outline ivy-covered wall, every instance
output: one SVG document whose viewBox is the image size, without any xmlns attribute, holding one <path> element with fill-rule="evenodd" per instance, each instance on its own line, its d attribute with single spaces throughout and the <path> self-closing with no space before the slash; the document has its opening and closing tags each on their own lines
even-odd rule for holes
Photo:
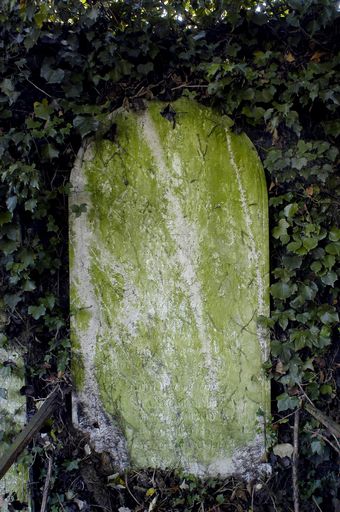
<svg viewBox="0 0 340 512">
<path fill-rule="evenodd" d="M 106 2 L 68 0 L 46 3 L 30 0 L 19 2 L 4 0 L 0 6 L 1 37 L 0 78 L 1 162 L 1 283 L 10 321 L 1 335 L 1 346 L 20 345 L 26 353 L 28 382 L 34 387 L 34 398 L 45 396 L 52 385 L 64 382 L 69 376 L 67 209 L 70 170 L 83 138 L 101 131 L 114 140 L 114 130 L 105 124 L 107 113 L 121 106 L 139 111 L 144 99 L 156 98 L 169 102 L 184 94 L 216 108 L 233 119 L 235 133 L 245 131 L 257 148 L 266 172 L 270 203 L 271 237 L 271 281 L 272 315 L 263 321 L 271 330 L 271 360 L 265 365 L 273 383 L 273 439 L 279 430 L 279 442 L 292 443 L 292 413 L 303 401 L 312 402 L 327 418 L 338 419 L 335 330 L 338 319 L 337 261 L 339 256 L 338 203 L 338 178 L 335 171 L 338 164 L 339 108 L 339 5 L 332 0 L 283 0 L 261 4 L 250 1 L 161 1 L 157 0 Z M 305 511 L 336 507 L 335 463 L 338 447 L 327 427 L 302 409 L 300 416 L 299 478 L 302 507 Z M 290 500 L 290 459 L 284 461 L 270 454 L 275 470 L 272 485 L 277 506 Z M 53 492 L 65 488 L 64 453 L 56 464 Z M 72 453 L 60 423 L 56 422 L 51 431 L 51 439 L 61 439 L 68 455 Z M 74 205 L 73 214 L 80 215 L 85 205 Z M 76 468 L 68 464 L 70 483 Z M 34 410 L 34 400 L 28 396 L 29 409 Z M 45 462 L 43 447 L 37 449 Z M 1 421 L 1 428 L 6 431 L 6 423 Z"/>
</svg>

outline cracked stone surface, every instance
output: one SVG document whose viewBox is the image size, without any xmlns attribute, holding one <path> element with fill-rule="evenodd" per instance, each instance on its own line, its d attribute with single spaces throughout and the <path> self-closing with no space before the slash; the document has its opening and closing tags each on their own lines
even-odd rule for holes
<svg viewBox="0 0 340 512">
<path fill-rule="evenodd" d="M 258 472 L 265 447 L 262 419 L 268 414 L 270 402 L 269 386 L 262 369 L 268 350 L 266 333 L 258 326 L 257 317 L 269 314 L 269 276 L 267 192 L 263 168 L 254 147 L 244 134 L 236 135 L 228 127 L 230 120 L 191 100 L 181 99 L 171 104 L 177 113 L 175 126 L 159 114 L 166 104 L 152 101 L 142 113 L 121 111 L 115 114 L 117 134 L 114 142 L 105 139 L 90 143 L 80 150 L 72 175 L 73 188 L 70 199 L 70 257 L 73 372 L 76 389 L 74 400 L 74 422 L 89 435 L 96 450 L 109 452 L 119 468 L 128 467 L 180 468 L 198 475 L 226 475 L 238 473 L 250 478 Z M 72 206 L 86 204 L 86 211 L 79 216 L 73 214 Z"/>
</svg>

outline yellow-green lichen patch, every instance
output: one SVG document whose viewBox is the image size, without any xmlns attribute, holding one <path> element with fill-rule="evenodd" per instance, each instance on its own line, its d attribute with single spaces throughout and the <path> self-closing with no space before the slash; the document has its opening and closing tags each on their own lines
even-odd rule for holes
<svg viewBox="0 0 340 512">
<path fill-rule="evenodd" d="M 82 254 L 87 272 L 76 271 L 73 281 L 74 294 L 82 292 L 84 305 L 91 303 L 96 312 L 87 325 L 77 312 L 74 328 L 81 339 L 82 352 L 91 344 L 85 359 L 85 381 L 94 374 L 99 398 L 112 423 L 124 435 L 131 464 L 136 467 L 181 467 L 199 473 L 231 473 L 235 468 L 233 457 L 237 451 L 253 445 L 258 429 L 258 409 L 268 411 L 269 399 L 268 384 L 262 373 L 262 363 L 266 356 L 267 342 L 265 335 L 257 326 L 257 316 L 268 314 L 268 231 L 267 202 L 264 173 L 257 155 L 247 136 L 232 134 L 222 117 L 197 103 L 182 99 L 173 104 L 177 112 L 175 128 L 159 114 L 164 104 L 153 102 L 143 114 L 123 112 L 116 116 L 117 136 L 115 142 L 103 140 L 93 144 L 82 166 L 82 177 L 89 204 L 84 220 L 73 226 L 75 247 L 87 247 Z M 86 244 L 82 243 L 85 224 L 90 233 Z M 85 278 L 88 284 L 87 292 L 82 283 Z"/>
</svg>

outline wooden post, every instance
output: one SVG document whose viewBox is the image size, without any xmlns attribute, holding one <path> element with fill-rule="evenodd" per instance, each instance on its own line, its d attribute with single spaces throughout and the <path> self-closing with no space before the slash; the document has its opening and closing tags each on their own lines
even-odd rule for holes
<svg viewBox="0 0 340 512">
<path fill-rule="evenodd" d="M 26 426 L 18 435 L 7 451 L 0 459 L 0 479 L 2 479 L 21 453 L 28 445 L 41 428 L 46 420 L 51 416 L 55 409 L 63 398 L 65 392 L 58 385 L 46 399 L 43 404 Z"/>
</svg>

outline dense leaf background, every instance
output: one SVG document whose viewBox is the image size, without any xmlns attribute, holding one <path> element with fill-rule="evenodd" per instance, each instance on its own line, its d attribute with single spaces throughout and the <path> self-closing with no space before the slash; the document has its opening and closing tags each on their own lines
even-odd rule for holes
<svg viewBox="0 0 340 512">
<path fill-rule="evenodd" d="M 136 1 L 56 0 L 2 0 L 0 10 L 0 197 L 2 309 L 6 308 L 0 345 L 20 347 L 25 355 L 29 415 L 34 411 L 32 396 L 45 396 L 53 385 L 68 382 L 70 360 L 67 239 L 67 203 L 69 173 L 83 138 L 98 133 L 113 136 L 106 123 L 107 113 L 121 106 L 138 110 L 146 99 L 158 98 L 169 102 L 184 94 L 215 107 L 232 118 L 235 131 L 246 131 L 261 155 L 268 181 L 271 227 L 271 283 L 272 311 L 270 319 L 260 319 L 271 331 L 271 359 L 265 366 L 273 381 L 273 417 L 268 427 L 268 438 L 274 444 L 292 441 L 292 411 L 308 399 L 329 417 L 338 419 L 337 370 L 339 366 L 336 343 L 340 233 L 338 226 L 339 184 L 336 167 L 339 162 L 339 37 L 340 4 L 332 0 L 273 0 L 264 4 L 247 0 Z M 47 430 L 48 443 L 38 439 L 32 448 L 35 502 L 39 503 L 44 480 L 46 455 L 53 453 L 55 466 L 49 504 L 50 510 L 96 510 L 95 502 L 116 511 L 120 505 L 143 511 L 158 496 L 154 510 L 204 510 L 249 510 L 285 511 L 292 508 L 290 458 L 269 455 L 274 475 L 261 487 L 246 487 L 234 480 L 223 486 L 215 480 L 204 483 L 171 475 L 129 475 L 130 486 L 120 475 L 106 484 L 105 462 L 86 453 L 86 445 L 66 424 L 68 413 L 62 410 Z M 305 411 L 301 411 L 299 479 L 302 511 L 337 510 L 337 442 L 325 427 Z M 1 435 L 9 442 L 13 430 L 9 419 L 2 411 Z M 0 371 L 20 371 L 3 361 Z M 81 215 L 84 204 L 70 214 Z"/>
</svg>

